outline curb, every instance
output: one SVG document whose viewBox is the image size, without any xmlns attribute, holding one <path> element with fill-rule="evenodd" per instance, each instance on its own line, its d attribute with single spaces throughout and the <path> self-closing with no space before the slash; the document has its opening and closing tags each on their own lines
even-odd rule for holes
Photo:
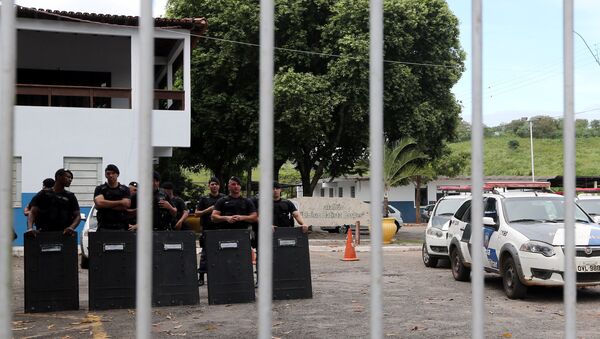
<svg viewBox="0 0 600 339">
<path fill-rule="evenodd" d="M 398 245 L 386 246 L 384 245 L 382 249 L 385 252 L 400 252 L 417 251 L 421 251 L 422 246 L 408 245 Z M 335 246 L 313 245 L 309 245 L 310 252 L 345 252 L 345 246 Z M 368 246 L 361 245 L 354 248 L 356 252 L 371 252 L 371 248 L 372 247 Z"/>
</svg>

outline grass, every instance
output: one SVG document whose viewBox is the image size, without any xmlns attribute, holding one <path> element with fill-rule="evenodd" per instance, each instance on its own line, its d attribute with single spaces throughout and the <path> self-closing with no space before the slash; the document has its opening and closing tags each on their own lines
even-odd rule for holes
<svg viewBox="0 0 600 339">
<path fill-rule="evenodd" d="M 484 175 L 490 176 L 494 175 L 519 176 L 531 176 L 530 140 L 526 138 L 504 136 L 484 139 Z M 534 139 L 533 144 L 536 176 L 554 176 L 563 174 L 563 139 Z M 600 137 L 592 137 L 588 138 L 577 138 L 576 143 L 576 175 L 581 176 L 596 176 L 600 174 Z M 449 144 L 453 151 L 471 153 L 471 141 Z M 512 150 L 508 143 L 512 140 L 518 141 L 519 146 Z M 470 163 L 464 171 L 462 175 L 470 175 Z"/>
</svg>

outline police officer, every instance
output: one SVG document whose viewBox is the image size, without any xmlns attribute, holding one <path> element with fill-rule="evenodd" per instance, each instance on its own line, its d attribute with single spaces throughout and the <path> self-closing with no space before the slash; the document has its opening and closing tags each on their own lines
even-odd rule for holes
<svg viewBox="0 0 600 339">
<path fill-rule="evenodd" d="M 162 188 L 170 199 L 173 205 L 177 210 L 176 215 L 172 220 L 172 230 L 188 230 L 187 224 L 185 222 L 190 212 L 187 209 L 185 201 L 182 198 L 175 194 L 175 190 L 174 186 L 172 182 L 166 182 L 162 184 Z"/>
<path fill-rule="evenodd" d="M 66 235 L 74 235 L 76 228 L 81 220 L 79 204 L 74 194 L 64 189 L 70 186 L 73 179 L 73 175 L 71 171 L 66 169 L 58 169 L 55 174 L 55 183 L 52 190 L 42 190 L 31 200 L 31 210 L 28 216 L 27 230 L 26 233 L 35 236 L 36 232 L 61 231 Z M 36 230 L 32 229 L 35 224 Z"/>
<path fill-rule="evenodd" d="M 206 272 L 206 254 L 204 250 L 205 244 L 205 235 L 204 231 L 217 229 L 216 228 L 211 219 L 211 215 L 216 201 L 226 196 L 224 194 L 219 192 L 220 188 L 220 181 L 215 177 L 211 177 L 208 183 L 209 191 L 208 195 L 200 198 L 196 209 L 194 215 L 200 217 L 203 232 L 200 238 L 200 245 L 202 249 L 200 257 L 200 265 L 198 270 L 199 276 L 198 284 L 200 286 L 204 285 L 204 275 Z"/>
<path fill-rule="evenodd" d="M 47 178 L 43 180 L 42 185 L 42 190 L 52 190 L 54 186 L 55 182 L 55 180 L 51 178 Z M 30 212 L 31 208 L 31 201 L 25 208 L 23 212 L 25 216 L 28 216 Z"/>
<path fill-rule="evenodd" d="M 308 229 L 308 226 L 304 224 L 304 221 L 300 213 L 292 202 L 288 200 L 281 198 L 281 192 L 282 186 L 278 182 L 274 182 L 273 189 L 273 226 L 278 227 L 294 227 L 294 219 L 296 220 L 304 233 L 307 233 Z"/>
<path fill-rule="evenodd" d="M 127 210 L 130 206 L 131 202 L 130 197 L 130 192 L 128 187 L 118 182 L 119 170 L 117 166 L 113 164 L 109 164 L 105 170 L 105 178 L 108 180 L 103 184 L 96 187 L 94 193 L 94 201 L 97 212 L 98 227 L 98 231 L 104 231 L 108 230 L 115 231 L 122 231 L 128 229 L 128 219 Z"/>
<path fill-rule="evenodd" d="M 172 201 L 164 190 L 160 188 L 160 174 L 154 170 L 153 177 L 153 229 L 161 231 L 172 229 L 171 228 L 172 219 L 177 215 L 177 209 L 172 205 Z"/>
<path fill-rule="evenodd" d="M 241 196 L 241 180 L 237 177 L 234 176 L 229 179 L 228 184 L 229 195 L 226 196 L 216 201 L 211 216 L 213 223 L 215 223 L 218 229 L 246 229 L 253 223 L 257 221 L 257 214 L 255 206 L 250 199 Z"/>
</svg>

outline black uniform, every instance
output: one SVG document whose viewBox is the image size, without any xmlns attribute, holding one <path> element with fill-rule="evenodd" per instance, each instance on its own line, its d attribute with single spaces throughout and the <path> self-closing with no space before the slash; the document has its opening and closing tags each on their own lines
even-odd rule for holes
<svg viewBox="0 0 600 339">
<path fill-rule="evenodd" d="M 256 212 L 256 208 L 250 199 L 241 197 L 235 198 L 230 196 L 226 196 L 216 201 L 214 206 L 214 210 L 220 211 L 222 216 L 245 215 L 249 215 Z M 239 221 L 232 224 L 225 222 L 216 224 L 217 228 L 222 229 L 246 229 L 250 224 L 244 221 Z"/>
<path fill-rule="evenodd" d="M 132 225 L 136 225 L 137 223 L 137 193 L 133 193 L 135 194 L 132 194 L 130 200 L 131 200 L 130 209 L 135 211 L 132 213 L 128 213 L 128 223 Z"/>
<path fill-rule="evenodd" d="M 105 229 L 112 230 L 127 230 L 129 218 L 125 210 L 117 210 L 109 208 L 97 208 L 98 229 L 101 230 Z M 118 201 L 125 198 L 130 199 L 130 191 L 128 187 L 120 184 L 116 187 L 112 188 L 106 183 L 96 187 L 94 194 L 94 198 L 99 195 L 103 195 L 104 199 L 110 201 Z"/>
<path fill-rule="evenodd" d="M 171 199 L 173 205 L 177 210 L 176 216 L 172 220 L 172 229 L 175 229 L 175 226 L 184 213 L 187 207 L 185 202 L 181 197 L 175 196 Z M 186 222 L 184 221 L 180 230 L 187 230 L 188 228 Z"/>
<path fill-rule="evenodd" d="M 164 200 L 168 202 L 172 205 L 172 201 L 164 191 L 163 189 L 158 189 L 153 192 L 153 230 L 170 230 L 172 222 L 172 217 L 168 210 L 159 207 L 159 201 Z"/>
<path fill-rule="evenodd" d="M 74 219 L 76 214 L 80 209 L 77 199 L 74 194 L 68 191 L 56 192 L 52 190 L 42 190 L 34 196 L 31 202 L 31 206 L 39 208 L 36 216 L 35 223 L 37 230 L 42 231 L 61 231 L 70 226 Z"/>
<path fill-rule="evenodd" d="M 297 210 L 295 206 L 290 200 L 281 199 L 273 202 L 273 225 L 279 227 L 294 227 L 294 222 L 293 213 Z"/>
<path fill-rule="evenodd" d="M 210 207 L 215 205 L 216 201 L 226 196 L 222 193 L 218 193 L 217 196 L 207 195 L 209 196 L 201 197 L 198 203 L 197 210 L 204 210 Z M 209 213 L 201 216 L 201 224 L 203 230 L 213 230 L 217 228 L 211 219 L 211 213 Z"/>
<path fill-rule="evenodd" d="M 209 230 L 216 230 L 217 226 L 212 222 L 211 217 L 211 212 L 201 216 L 201 224 L 203 232 L 200 238 L 200 245 L 202 249 L 200 259 L 199 267 L 198 271 L 201 275 L 207 272 L 206 265 L 206 254 L 204 250 L 205 246 L 205 241 L 206 237 L 204 231 Z M 222 193 L 219 193 L 215 196 L 209 195 L 200 198 L 198 203 L 197 210 L 203 210 L 212 206 L 214 206 L 217 201 L 226 196 Z"/>
</svg>

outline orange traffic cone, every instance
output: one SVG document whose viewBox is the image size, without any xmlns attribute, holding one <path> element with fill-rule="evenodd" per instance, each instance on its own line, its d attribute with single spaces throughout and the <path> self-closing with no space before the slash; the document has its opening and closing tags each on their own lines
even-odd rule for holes
<svg viewBox="0 0 600 339">
<path fill-rule="evenodd" d="M 252 263 L 254 265 L 256 265 L 256 254 L 255 249 L 251 249 L 251 253 Z"/>
<path fill-rule="evenodd" d="M 349 229 L 347 235 L 346 247 L 345 249 L 344 256 L 343 261 L 357 261 L 359 260 L 356 255 L 352 238 L 352 231 L 353 230 Z"/>
</svg>

